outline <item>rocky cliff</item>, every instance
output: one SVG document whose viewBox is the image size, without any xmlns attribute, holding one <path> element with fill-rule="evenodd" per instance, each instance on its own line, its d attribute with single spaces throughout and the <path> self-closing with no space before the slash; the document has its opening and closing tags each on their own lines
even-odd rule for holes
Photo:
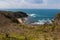
<svg viewBox="0 0 60 40">
<path fill-rule="evenodd" d="M 21 29 L 23 28 L 19 28 L 21 27 L 17 25 L 18 21 L 16 18 L 21 18 L 28 17 L 28 15 L 26 13 L 22 12 L 16 12 L 4 11 L 0 11 L 0 33 L 6 33 L 17 32 L 17 33 L 24 30 Z"/>
<path fill-rule="evenodd" d="M 21 18 L 28 17 L 28 15 L 26 13 L 22 12 L 16 12 L 4 11 L 0 11 L 0 24 L 6 24 L 7 23 L 8 24 L 12 22 L 17 22 L 15 23 L 19 22 L 15 19 L 17 18 Z"/>
</svg>

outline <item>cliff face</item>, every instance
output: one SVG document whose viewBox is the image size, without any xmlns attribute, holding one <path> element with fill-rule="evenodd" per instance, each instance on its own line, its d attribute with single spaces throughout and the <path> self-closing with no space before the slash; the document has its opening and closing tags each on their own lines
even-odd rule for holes
<svg viewBox="0 0 60 40">
<path fill-rule="evenodd" d="M 14 32 L 19 33 L 23 32 L 23 29 L 18 25 L 17 24 L 19 21 L 16 19 L 19 18 L 21 19 L 24 18 L 29 16 L 25 13 L 23 12 L 14 12 L 4 11 L 0 11 L 0 33 L 9 33 Z M 23 20 L 21 20 L 21 21 L 22 21 Z"/>
<path fill-rule="evenodd" d="M 17 17 L 18 18 L 22 19 L 23 18 L 28 17 L 28 15 L 26 13 L 22 12 L 12 12 L 4 11 L 0 11 L 0 25 L 4 25 L 2 24 L 6 25 L 11 23 L 15 23 L 13 22 L 17 23 L 18 23 Z"/>
<path fill-rule="evenodd" d="M 16 12 L 4 11 L 0 11 L 0 15 L 1 14 L 8 18 L 21 18 L 29 16 L 25 13 L 23 12 Z"/>
</svg>

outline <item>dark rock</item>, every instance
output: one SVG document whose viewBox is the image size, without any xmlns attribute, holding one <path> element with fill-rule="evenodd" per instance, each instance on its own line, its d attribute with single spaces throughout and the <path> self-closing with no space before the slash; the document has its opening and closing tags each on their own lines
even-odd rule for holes
<svg viewBox="0 0 60 40">
<path fill-rule="evenodd" d="M 28 15 L 26 13 L 22 12 L 15 12 L 14 15 L 16 18 L 21 18 L 28 17 Z"/>
<path fill-rule="evenodd" d="M 23 29 L 18 25 L 17 24 L 17 19 L 15 18 L 21 18 L 28 17 L 28 16 L 26 13 L 22 12 L 16 12 L 4 11 L 0 11 L 0 33 L 9 33 L 7 34 L 14 32 L 19 33 L 23 33 Z M 13 23 L 13 21 L 14 21 L 14 22 Z M 18 28 L 18 29 L 17 30 L 17 28 Z"/>
<path fill-rule="evenodd" d="M 0 11 L 0 20 L 1 20 L 5 21 L 4 20 L 10 21 L 9 20 L 14 22 L 15 22 L 19 23 L 18 22 L 16 18 L 24 18 L 29 16 L 25 13 L 23 12 L 17 12 L 5 11 Z M 2 19 L 2 18 L 3 18 L 4 19 Z M 1 22 L 0 21 L 0 23 L 1 23 Z M 8 19 L 8 20 L 7 20 L 7 19 Z"/>
</svg>

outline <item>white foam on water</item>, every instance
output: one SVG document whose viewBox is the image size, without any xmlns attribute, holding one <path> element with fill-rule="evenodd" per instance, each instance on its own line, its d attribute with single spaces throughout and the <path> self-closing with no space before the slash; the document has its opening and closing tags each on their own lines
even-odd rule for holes
<svg viewBox="0 0 60 40">
<path fill-rule="evenodd" d="M 32 13 L 34 14 L 27 14 L 31 17 L 36 17 L 36 14 Z"/>
<path fill-rule="evenodd" d="M 42 25 L 46 23 L 48 24 L 52 24 L 52 21 L 48 19 L 46 20 L 42 19 L 44 20 L 38 20 L 38 22 L 30 23 L 33 24 L 38 24 Z"/>
</svg>

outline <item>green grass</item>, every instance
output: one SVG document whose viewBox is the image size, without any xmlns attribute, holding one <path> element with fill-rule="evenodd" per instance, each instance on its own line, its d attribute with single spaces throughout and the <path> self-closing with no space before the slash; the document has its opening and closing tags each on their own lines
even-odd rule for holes
<svg viewBox="0 0 60 40">
<path fill-rule="evenodd" d="M 2 33 L 0 35 L 0 40 L 60 40 L 59 37 L 60 37 L 59 33 L 60 35 L 60 30 L 59 32 L 60 28 L 57 24 L 57 26 L 51 25 L 44 25 L 36 26 L 32 26 L 22 25 L 18 24 L 23 30 L 24 32 L 19 34 L 14 32 L 9 34 L 9 37 L 6 37 L 6 34 Z"/>
</svg>

